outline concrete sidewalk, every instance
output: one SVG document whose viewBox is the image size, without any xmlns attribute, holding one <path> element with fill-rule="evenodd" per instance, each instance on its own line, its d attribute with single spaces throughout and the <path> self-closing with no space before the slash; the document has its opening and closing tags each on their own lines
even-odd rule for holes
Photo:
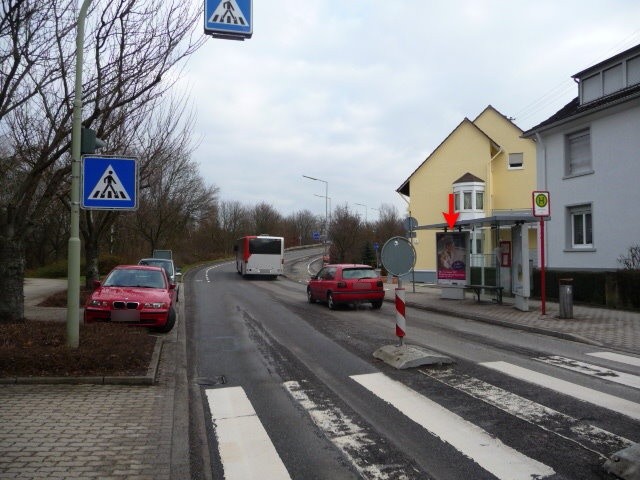
<svg viewBox="0 0 640 480">
<path fill-rule="evenodd" d="M 558 319 L 559 305 L 555 302 L 546 301 L 545 316 L 541 312 L 541 302 L 537 300 L 530 300 L 529 305 L 530 311 L 524 312 L 517 310 L 513 305 L 513 299 L 505 297 L 502 305 L 497 304 L 490 296 L 482 296 L 479 303 L 472 292 L 467 292 L 464 300 L 440 299 L 440 289 L 431 285 L 415 284 L 404 282 L 406 307 L 423 309 L 464 318 L 526 330 L 591 344 L 602 347 L 640 355 L 640 312 L 635 312 L 583 306 L 573 304 L 573 319 Z M 387 284 L 386 301 L 395 301 L 394 285 Z"/>
<path fill-rule="evenodd" d="M 183 307 L 184 301 L 181 297 L 178 320 L 174 329 L 163 337 L 156 381 L 154 385 L 69 384 L 52 382 L 47 384 L 0 384 L 0 479 L 81 479 L 100 478 L 118 480 L 130 479 L 167 480 L 182 480 L 190 478 L 188 422 L 188 389 L 186 367 L 186 335 Z M 43 280 L 28 279 L 25 283 L 25 316 L 30 319 L 66 320 L 66 308 L 45 308 L 36 306 L 50 294 L 66 289 L 66 280 Z"/>
</svg>

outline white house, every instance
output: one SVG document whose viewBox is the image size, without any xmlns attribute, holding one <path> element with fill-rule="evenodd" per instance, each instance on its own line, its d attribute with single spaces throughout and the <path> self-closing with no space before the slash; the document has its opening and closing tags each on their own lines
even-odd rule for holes
<svg viewBox="0 0 640 480">
<path fill-rule="evenodd" d="M 640 243 L 640 44 L 584 70 L 572 76 L 578 87 L 578 96 L 554 115 L 524 133 L 522 137 L 536 139 L 537 187 L 550 192 L 550 219 L 545 223 L 546 265 L 548 269 L 569 270 L 613 270 L 621 267 L 618 258 L 627 253 L 630 246 Z"/>
</svg>

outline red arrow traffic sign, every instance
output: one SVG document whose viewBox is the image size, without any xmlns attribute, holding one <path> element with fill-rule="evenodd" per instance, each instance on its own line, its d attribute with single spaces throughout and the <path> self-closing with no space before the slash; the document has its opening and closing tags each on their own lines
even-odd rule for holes
<svg viewBox="0 0 640 480">
<path fill-rule="evenodd" d="M 449 226 L 449 228 L 453 228 L 457 220 L 459 213 L 454 211 L 454 194 L 449 194 L 449 213 L 442 212 L 443 215 Z"/>
</svg>

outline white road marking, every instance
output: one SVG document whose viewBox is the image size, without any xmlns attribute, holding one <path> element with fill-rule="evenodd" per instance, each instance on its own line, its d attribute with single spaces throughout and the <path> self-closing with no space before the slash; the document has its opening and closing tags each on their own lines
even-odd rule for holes
<svg viewBox="0 0 640 480">
<path fill-rule="evenodd" d="M 228 388 L 207 389 L 206 394 L 219 446 L 219 451 L 226 480 L 234 480 L 291 479 L 284 465 L 244 391 L 241 387 L 226 387 Z"/>
<path fill-rule="evenodd" d="M 593 352 L 586 355 L 588 355 L 621 363 L 635 366 L 640 367 L 640 358 L 611 352 Z"/>
<path fill-rule="evenodd" d="M 606 458 L 609 454 L 632 445 L 634 442 L 555 410 L 527 399 L 483 381 L 463 374 L 456 373 L 452 370 L 418 370 L 423 374 L 482 401 L 529 423 L 575 443 Z"/>
<path fill-rule="evenodd" d="M 553 356 L 539 357 L 535 360 L 545 363 L 560 367 L 569 370 L 596 377 L 605 380 L 625 385 L 633 388 L 640 389 L 640 377 L 635 375 L 620 372 L 588 363 L 579 361 L 565 357 L 564 356 Z"/>
<path fill-rule="evenodd" d="M 622 414 L 634 419 L 640 420 L 640 404 L 623 399 L 618 397 L 585 387 L 580 386 L 548 375 L 543 374 L 502 361 L 479 363 L 481 365 L 527 382 L 571 396 L 578 399 Z"/>
<path fill-rule="evenodd" d="M 520 453 L 489 434 L 484 430 L 402 384 L 380 373 L 350 376 L 351 378 L 383 400 L 389 403 L 409 418 L 452 446 L 498 478 L 514 480 L 521 479 L 541 478 L 555 474 L 553 469 Z"/>
<path fill-rule="evenodd" d="M 298 382 L 294 381 L 284 382 L 284 386 L 291 396 L 307 411 L 315 425 L 321 429 L 327 437 L 353 465 L 364 479 L 400 479 L 407 478 L 401 466 L 370 464 L 367 451 L 375 447 L 375 442 L 356 424 L 338 408 L 334 406 L 322 407 L 309 398 L 308 394 Z"/>
</svg>

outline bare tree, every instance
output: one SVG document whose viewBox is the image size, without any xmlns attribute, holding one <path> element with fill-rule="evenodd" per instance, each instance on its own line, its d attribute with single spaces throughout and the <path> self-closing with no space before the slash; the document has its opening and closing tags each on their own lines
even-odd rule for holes
<svg viewBox="0 0 640 480">
<path fill-rule="evenodd" d="M 13 180 L 1 197 L 0 226 L 0 320 L 17 320 L 23 317 L 24 237 L 48 205 L 69 191 L 71 118 L 73 109 L 73 77 L 71 73 L 75 54 L 75 13 L 73 1 L 61 0 L 36 4 L 16 1 L 4 5 L 32 5 L 39 15 L 21 17 L 30 24 L 18 32 L 38 31 L 47 41 L 47 56 L 39 56 L 35 67 L 28 67 L 34 55 L 24 55 L 19 63 L 30 71 L 26 76 L 6 76 L 19 86 L 10 91 L 23 93 L 19 108 L 2 107 L 5 112 L 0 118 L 0 134 L 8 147 L 0 163 L 0 173 L 12 169 Z M 194 27 L 200 20 L 201 13 L 195 5 L 177 0 L 149 0 L 142 2 L 131 0 L 104 0 L 96 4 L 89 18 L 87 46 L 92 53 L 87 58 L 83 88 L 84 125 L 93 127 L 101 138 L 109 137 L 110 143 L 126 118 L 143 110 L 147 104 L 165 93 L 179 75 L 167 75 L 204 42 L 203 36 L 194 37 Z M 11 45 L 15 47 L 17 39 L 5 36 Z M 9 83 L 5 80 L 3 63 L 3 87 Z M 19 46 L 26 42 L 19 35 Z"/>
<path fill-rule="evenodd" d="M 403 225 L 396 207 L 388 204 L 381 204 L 379 210 L 378 220 L 374 224 L 374 236 L 373 240 L 378 242 L 381 246 L 389 239 L 396 236 L 400 236 L 405 233 Z"/>
<path fill-rule="evenodd" d="M 362 223 L 358 215 L 352 213 L 346 205 L 336 207 L 333 213 L 331 223 L 329 227 L 329 237 L 331 241 L 330 253 L 331 261 L 339 263 L 356 263 L 360 261 L 361 252 L 359 250 L 362 234 Z"/>
<path fill-rule="evenodd" d="M 251 215 L 253 232 L 246 232 L 249 234 L 267 234 L 281 236 L 284 234 L 283 221 L 282 215 L 270 205 L 264 202 L 261 202 L 252 208 Z"/>
<path fill-rule="evenodd" d="M 284 232 L 284 236 L 288 246 L 294 245 L 311 243 L 313 242 L 312 238 L 313 230 L 317 222 L 316 216 L 308 210 L 302 210 L 292 214 L 284 220 L 285 229 Z"/>
</svg>

